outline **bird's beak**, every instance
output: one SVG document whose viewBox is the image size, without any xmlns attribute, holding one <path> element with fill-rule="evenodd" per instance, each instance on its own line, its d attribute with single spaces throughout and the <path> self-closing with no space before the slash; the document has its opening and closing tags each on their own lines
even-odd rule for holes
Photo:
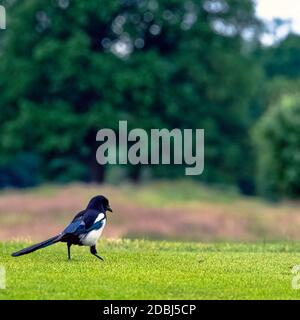
<svg viewBox="0 0 300 320">
<path fill-rule="evenodd" d="M 110 206 L 107 206 L 106 209 L 107 210 L 111 212 L 113 212 L 113 211 Z"/>
</svg>

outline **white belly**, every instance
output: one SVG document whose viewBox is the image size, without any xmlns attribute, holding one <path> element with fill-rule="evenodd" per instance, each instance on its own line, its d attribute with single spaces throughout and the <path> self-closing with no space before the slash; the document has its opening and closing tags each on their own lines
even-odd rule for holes
<svg viewBox="0 0 300 320">
<path fill-rule="evenodd" d="M 105 220 L 104 218 L 102 227 L 100 229 L 94 230 L 91 231 L 82 238 L 81 241 L 84 246 L 92 246 L 96 245 L 96 244 L 102 233 L 106 223 L 106 218 Z M 95 222 L 99 221 L 99 220 L 103 218 L 98 217 Z M 101 215 L 100 213 L 99 217 Z"/>
</svg>

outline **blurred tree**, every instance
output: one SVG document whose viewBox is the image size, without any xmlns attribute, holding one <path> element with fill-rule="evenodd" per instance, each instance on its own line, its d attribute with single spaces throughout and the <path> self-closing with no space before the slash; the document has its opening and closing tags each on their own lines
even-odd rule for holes
<svg viewBox="0 0 300 320">
<path fill-rule="evenodd" d="M 261 51 L 262 59 L 265 68 L 266 74 L 269 78 L 273 78 L 279 76 L 289 78 L 300 78 L 300 36 L 296 34 L 290 33 L 284 40 L 271 47 L 265 49 Z"/>
<path fill-rule="evenodd" d="M 300 53 L 300 36 L 292 33 L 290 33 L 286 38 L 279 42 L 275 42 L 273 46 L 266 47 L 262 45 L 255 53 L 256 57 L 261 63 L 264 69 L 266 78 L 259 98 L 261 106 L 260 111 L 265 110 L 268 106 L 276 104 L 284 95 L 294 94 L 299 92 L 300 78 L 300 61 L 299 57 Z"/>
<path fill-rule="evenodd" d="M 299 197 L 300 193 L 300 95 L 284 96 L 279 103 L 270 107 L 265 114 L 259 121 L 254 130 L 254 142 L 257 147 L 258 167 L 258 185 L 261 193 L 266 196 L 274 198 L 282 196 L 289 197 Z"/>
<path fill-rule="evenodd" d="M 44 179 L 66 181 L 74 179 L 104 181 L 104 168 L 96 164 L 95 157 L 97 145 L 95 140 L 96 132 L 103 127 L 117 128 L 119 120 L 129 120 L 129 127 L 156 128 L 204 128 L 206 132 L 206 169 L 203 177 L 206 181 L 238 184 L 246 192 L 252 184 L 252 157 L 249 151 L 248 132 L 253 120 L 251 116 L 250 106 L 261 79 L 260 69 L 247 51 L 250 43 L 256 44 L 261 25 L 256 18 L 253 1 L 221 0 L 184 1 L 180 0 L 121 0 L 102 3 L 97 0 L 82 1 L 60 0 L 31 0 L 11 2 L 7 0 L 9 28 L 2 34 L 0 76 L 1 102 L 0 128 L 2 157 L 9 161 L 16 154 L 26 152 L 40 157 L 40 170 Z M 152 170 L 156 176 L 174 176 L 178 171 L 171 167 L 158 167 Z M 132 179 L 139 180 L 140 166 L 130 169 Z"/>
<path fill-rule="evenodd" d="M 297 121 L 297 104 L 299 100 L 298 94 L 300 89 L 300 74 L 299 70 L 300 62 L 299 58 L 300 48 L 300 39 L 299 35 L 290 33 L 286 38 L 270 47 L 261 47 L 256 53 L 258 60 L 261 61 L 265 71 L 265 80 L 260 94 L 257 99 L 259 105 L 261 110 L 265 110 L 262 118 L 258 120 L 258 124 L 254 127 L 254 143 L 258 160 L 258 171 L 256 183 L 260 193 L 269 197 L 278 198 L 282 196 L 297 196 L 297 182 L 291 179 L 291 176 L 296 176 L 295 161 L 297 157 L 297 150 L 290 144 L 298 139 L 300 133 L 295 124 Z M 290 160 L 286 161 L 287 153 Z"/>
<path fill-rule="evenodd" d="M 300 78 L 295 79 L 293 78 L 288 78 L 280 76 L 275 76 L 275 77 L 271 79 L 266 83 L 265 100 L 265 105 L 268 106 L 274 105 L 278 103 L 282 98 L 283 96 L 288 95 L 296 95 L 300 90 Z"/>
</svg>

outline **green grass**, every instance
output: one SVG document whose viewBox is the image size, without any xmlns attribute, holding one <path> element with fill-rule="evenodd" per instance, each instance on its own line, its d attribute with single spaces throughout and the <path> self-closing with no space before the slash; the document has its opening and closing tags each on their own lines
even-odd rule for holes
<svg viewBox="0 0 300 320">
<path fill-rule="evenodd" d="M 63 243 L 55 245 L 23 257 L 15 258 L 10 257 L 10 253 L 21 248 L 25 244 L 17 243 L 1 243 L 0 248 L 0 266 L 6 267 L 7 281 L 7 288 L 0 291 L 0 299 L 300 299 L 300 290 L 293 290 L 291 286 L 292 276 L 291 267 L 300 263 L 300 244 L 294 243 L 252 244 L 215 244 L 156 242 L 140 240 L 102 240 L 98 246 L 98 250 L 105 259 L 104 263 L 90 255 L 87 248 L 81 247 L 72 247 L 73 260 L 67 262 L 66 255 L 66 247 Z"/>
</svg>

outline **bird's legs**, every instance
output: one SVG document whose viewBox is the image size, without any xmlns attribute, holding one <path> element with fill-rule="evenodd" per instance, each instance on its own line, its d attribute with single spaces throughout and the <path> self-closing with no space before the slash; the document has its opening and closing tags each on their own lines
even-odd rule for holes
<svg viewBox="0 0 300 320">
<path fill-rule="evenodd" d="M 104 261 L 102 257 L 97 254 L 96 246 L 94 245 L 95 246 L 91 246 L 90 249 L 91 254 L 92 254 L 101 260 Z"/>
<path fill-rule="evenodd" d="M 71 257 L 70 250 L 71 245 L 68 241 L 67 245 L 68 249 L 68 258 L 70 261 Z"/>
</svg>

